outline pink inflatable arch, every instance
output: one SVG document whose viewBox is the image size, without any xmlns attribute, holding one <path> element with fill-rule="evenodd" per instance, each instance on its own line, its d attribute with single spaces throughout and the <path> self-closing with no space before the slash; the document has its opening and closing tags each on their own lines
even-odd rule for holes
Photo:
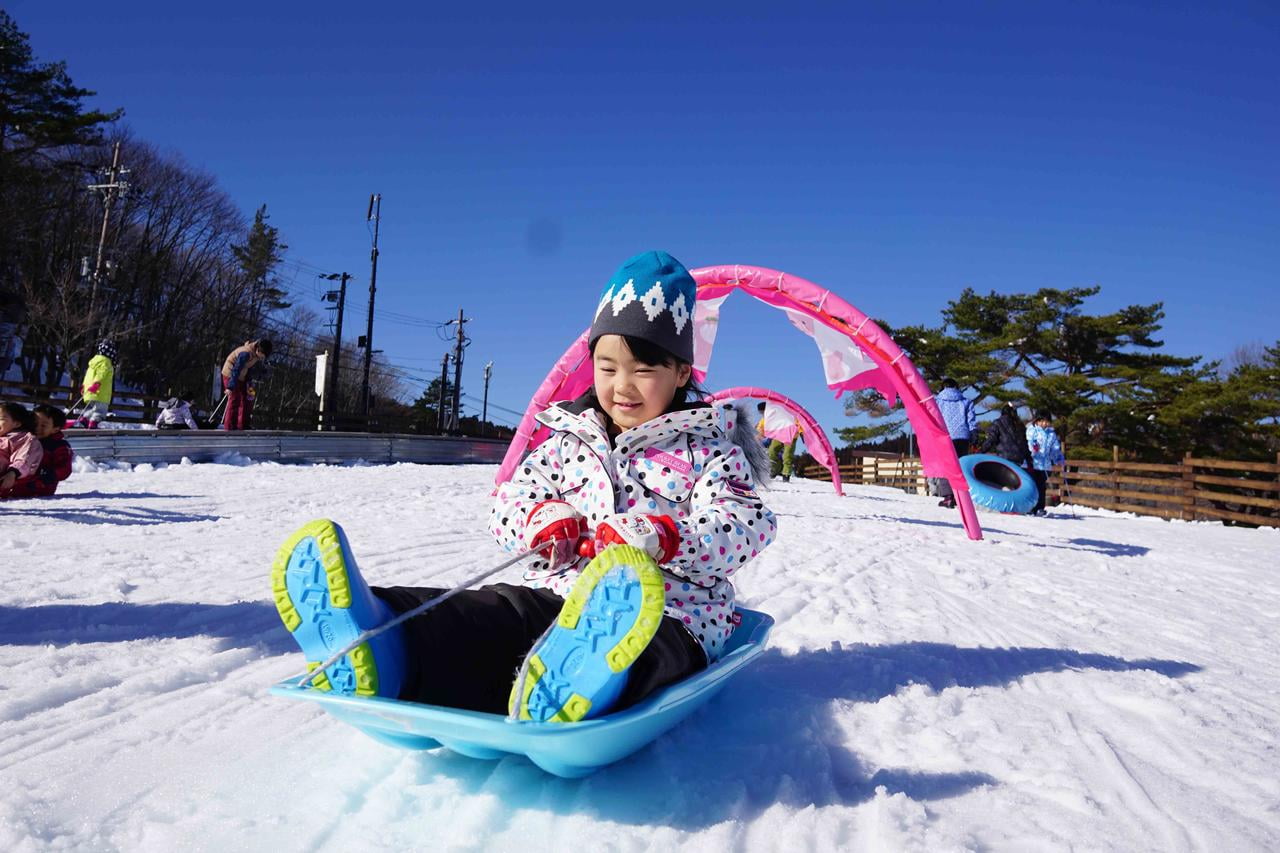
<svg viewBox="0 0 1280 853">
<path fill-rule="evenodd" d="M 839 496 L 843 494 L 838 461 L 825 433 L 810 413 L 797 403 L 782 395 L 771 390 L 752 386 L 741 386 L 720 390 L 709 395 L 708 401 L 752 399 L 764 400 L 779 405 L 799 419 L 804 428 L 803 438 L 809 452 L 817 462 L 825 467 L 831 472 L 834 489 Z"/>
<path fill-rule="evenodd" d="M 793 326 L 812 338 L 820 353 L 827 386 L 838 393 L 873 387 L 891 403 L 901 400 L 918 441 L 925 476 L 946 478 L 951 484 L 967 535 L 974 540 L 982 539 L 981 528 L 948 431 L 925 380 L 897 344 L 866 315 L 830 291 L 804 279 L 767 268 L 741 265 L 726 265 L 691 270 L 698 288 L 695 312 L 695 375 L 701 380 L 708 368 L 724 299 L 737 290 L 784 311 Z M 497 474 L 496 483 L 505 482 L 525 454 L 547 437 L 534 418 L 554 401 L 575 398 L 592 385 L 592 369 L 585 330 L 558 360 L 532 398 Z"/>
</svg>

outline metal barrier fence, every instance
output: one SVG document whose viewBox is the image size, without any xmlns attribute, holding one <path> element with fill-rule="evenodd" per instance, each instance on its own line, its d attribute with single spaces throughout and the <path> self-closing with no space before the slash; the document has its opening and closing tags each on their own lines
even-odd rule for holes
<svg viewBox="0 0 1280 853">
<path fill-rule="evenodd" d="M 71 430 L 65 436 L 76 454 L 98 462 L 115 461 L 130 463 L 177 463 L 186 458 L 193 462 L 210 462 L 237 453 L 256 461 L 308 463 L 339 463 L 363 460 L 372 463 L 407 462 L 429 464 L 496 464 L 501 461 L 508 445 L 506 441 L 465 437 L 325 432 L 251 431 L 226 432 L 217 430 L 184 431 L 155 430 Z"/>
</svg>

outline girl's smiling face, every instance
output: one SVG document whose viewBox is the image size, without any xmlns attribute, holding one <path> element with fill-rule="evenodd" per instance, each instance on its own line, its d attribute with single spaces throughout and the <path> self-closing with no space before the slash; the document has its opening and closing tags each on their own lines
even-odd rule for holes
<svg viewBox="0 0 1280 853">
<path fill-rule="evenodd" d="M 663 365 L 648 365 L 636 359 L 621 335 L 609 334 L 600 337 L 596 343 L 593 355 L 595 393 L 603 410 L 620 430 L 629 429 L 643 424 L 665 413 L 674 398 L 677 390 L 689 381 L 691 374 L 691 365 L 673 362 Z"/>
<path fill-rule="evenodd" d="M 21 424 L 17 421 L 10 417 L 6 410 L 0 409 L 0 435 L 6 435 L 21 428 Z"/>
</svg>

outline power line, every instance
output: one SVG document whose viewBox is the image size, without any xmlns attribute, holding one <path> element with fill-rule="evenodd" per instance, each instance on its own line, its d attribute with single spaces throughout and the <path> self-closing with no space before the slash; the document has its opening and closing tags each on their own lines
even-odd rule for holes
<svg viewBox="0 0 1280 853">
<path fill-rule="evenodd" d="M 499 410 L 510 414 L 522 418 L 525 413 L 522 411 L 517 411 L 497 404 L 490 400 L 488 404 L 490 408 Z M 461 395 L 472 401 L 477 401 L 480 400 L 473 395 L 467 394 Z"/>
</svg>

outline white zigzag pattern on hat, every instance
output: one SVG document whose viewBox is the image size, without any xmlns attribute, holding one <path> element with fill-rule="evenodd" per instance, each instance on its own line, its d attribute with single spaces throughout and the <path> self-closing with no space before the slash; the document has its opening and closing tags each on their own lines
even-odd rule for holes
<svg viewBox="0 0 1280 853">
<path fill-rule="evenodd" d="M 629 279 L 619 290 L 613 298 L 613 315 L 616 317 L 623 309 L 637 298 L 634 287 L 634 279 Z"/>
<path fill-rule="evenodd" d="M 689 319 L 689 314 L 684 294 L 680 293 L 670 307 L 677 335 L 681 334 L 684 327 Z"/>
<path fill-rule="evenodd" d="M 604 293 L 597 308 L 594 316 L 598 318 L 600 314 L 611 301 L 613 297 L 613 286 L 611 283 L 609 287 Z"/>
<path fill-rule="evenodd" d="M 653 322 L 667 308 L 666 301 L 661 282 L 656 281 L 646 294 L 642 297 L 641 302 L 649 322 Z"/>
</svg>

